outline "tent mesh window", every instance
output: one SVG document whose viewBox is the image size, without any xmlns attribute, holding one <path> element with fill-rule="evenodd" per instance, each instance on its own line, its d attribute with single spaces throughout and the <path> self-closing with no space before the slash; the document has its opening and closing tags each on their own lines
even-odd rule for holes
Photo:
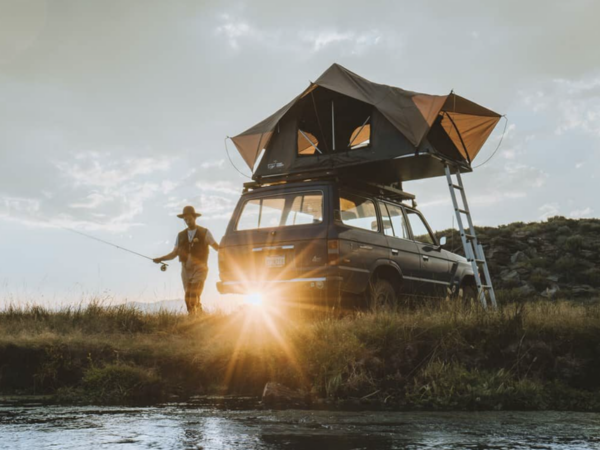
<svg viewBox="0 0 600 450">
<path fill-rule="evenodd" d="M 294 108 L 294 112 L 298 120 L 297 143 L 297 156 L 309 156 L 322 155 L 342 152 L 369 147 L 371 140 L 371 124 L 372 106 L 360 101 L 334 92 L 324 88 L 317 88 L 301 100 Z"/>
</svg>

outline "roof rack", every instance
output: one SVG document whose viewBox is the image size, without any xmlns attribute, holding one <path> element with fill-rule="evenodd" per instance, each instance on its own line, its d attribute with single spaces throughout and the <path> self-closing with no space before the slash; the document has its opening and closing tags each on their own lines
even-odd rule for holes
<svg viewBox="0 0 600 450">
<path fill-rule="evenodd" d="M 348 187 L 353 187 L 370 193 L 379 197 L 397 201 L 403 201 L 408 200 L 415 201 L 415 195 L 403 191 L 401 182 L 397 182 L 389 185 L 385 185 L 372 182 L 362 181 L 341 172 L 333 170 L 326 170 L 307 174 L 298 174 L 273 177 L 262 177 L 254 181 L 245 183 L 243 193 L 264 187 L 280 185 L 297 182 L 303 182 L 325 180 L 334 180 L 339 182 Z"/>
</svg>

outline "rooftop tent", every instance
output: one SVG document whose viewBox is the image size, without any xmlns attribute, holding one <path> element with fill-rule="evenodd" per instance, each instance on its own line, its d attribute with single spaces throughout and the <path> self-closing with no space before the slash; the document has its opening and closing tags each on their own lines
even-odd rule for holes
<svg viewBox="0 0 600 450">
<path fill-rule="evenodd" d="M 445 96 L 422 94 L 371 82 L 335 63 L 302 93 L 271 116 L 232 139 L 248 166 L 254 170 L 254 180 L 295 174 L 310 173 L 316 170 L 333 169 L 359 174 L 364 178 L 375 178 L 381 181 L 405 181 L 443 175 L 443 166 L 440 159 L 455 163 L 461 172 L 471 171 L 471 164 L 499 120 L 500 115 L 452 93 Z M 264 149 L 264 156 L 256 164 Z"/>
</svg>

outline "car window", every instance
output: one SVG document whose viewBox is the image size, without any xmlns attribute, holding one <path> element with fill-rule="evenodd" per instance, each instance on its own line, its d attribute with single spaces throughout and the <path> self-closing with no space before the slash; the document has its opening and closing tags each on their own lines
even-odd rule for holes
<svg viewBox="0 0 600 450">
<path fill-rule="evenodd" d="M 402 208 L 391 204 L 386 204 L 389 214 L 393 229 L 394 236 L 405 239 L 410 239 Z"/>
<path fill-rule="evenodd" d="M 340 197 L 340 205 L 341 219 L 344 224 L 355 227 L 371 231 L 379 231 L 375 206 L 373 201 L 362 197 L 356 196 L 352 194 L 342 193 Z"/>
<path fill-rule="evenodd" d="M 417 212 L 411 211 L 407 209 L 406 212 L 413 234 L 414 240 L 423 243 L 434 244 L 434 239 L 422 218 Z"/>
<path fill-rule="evenodd" d="M 390 236 L 394 236 L 394 231 L 392 226 L 392 222 L 387 208 L 385 203 L 379 202 L 379 207 L 382 218 L 383 227 L 385 235 Z"/>
<path fill-rule="evenodd" d="M 246 202 L 238 220 L 237 230 L 245 230 L 278 227 L 321 223 L 323 219 L 323 194 L 320 192 L 311 192 L 309 193 L 297 193 L 253 199 Z"/>
<path fill-rule="evenodd" d="M 299 195 L 295 197 L 288 213 L 285 224 L 286 226 L 295 225 L 318 223 L 322 221 L 322 194 Z"/>
</svg>

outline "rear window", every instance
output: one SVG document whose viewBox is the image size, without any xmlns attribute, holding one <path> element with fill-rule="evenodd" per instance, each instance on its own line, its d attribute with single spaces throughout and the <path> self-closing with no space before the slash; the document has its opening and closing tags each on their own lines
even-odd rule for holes
<svg viewBox="0 0 600 450">
<path fill-rule="evenodd" d="M 304 193 L 293 193 L 254 199 L 247 201 L 244 206 L 237 223 L 237 230 L 247 230 L 323 223 L 323 192 L 306 192 Z"/>
</svg>

